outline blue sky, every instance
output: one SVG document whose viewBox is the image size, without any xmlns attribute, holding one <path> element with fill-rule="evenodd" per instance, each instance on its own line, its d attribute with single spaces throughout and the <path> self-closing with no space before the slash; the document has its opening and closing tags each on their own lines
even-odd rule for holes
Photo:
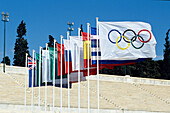
<svg viewBox="0 0 170 113">
<path fill-rule="evenodd" d="M 156 60 L 162 59 L 165 40 L 166 33 L 168 29 L 170 29 L 170 1 L 148 0 L 1 0 L 0 5 L 0 12 L 9 12 L 9 20 L 11 20 L 7 23 L 6 44 L 6 55 L 8 55 L 13 63 L 14 49 L 15 42 L 17 33 L 16 32 L 18 26 L 23 19 L 26 24 L 27 32 L 25 37 L 28 41 L 30 53 L 34 49 L 38 52 L 40 46 L 44 47 L 48 40 L 48 36 L 51 35 L 60 43 L 60 35 L 62 35 L 66 38 L 67 27 L 68 29 L 67 22 L 69 21 L 75 23 L 74 27 L 73 25 L 74 30 L 71 35 L 77 35 L 77 29 L 82 23 L 84 31 L 86 31 L 87 21 L 92 25 L 90 26 L 95 26 L 95 18 L 99 16 L 99 21 L 141 21 L 146 22 L 151 24 L 153 33 L 157 41 L 156 51 L 157 55 Z M 1 20 L 0 25 L 0 61 L 2 61 L 3 55 L 3 38 L 4 34 L 3 30 L 3 23 Z M 2 15 L 0 17 L 2 20 Z"/>
</svg>

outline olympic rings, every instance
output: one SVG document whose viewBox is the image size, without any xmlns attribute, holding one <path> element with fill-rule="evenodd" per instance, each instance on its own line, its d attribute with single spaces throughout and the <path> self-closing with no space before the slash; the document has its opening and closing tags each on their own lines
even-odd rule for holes
<svg viewBox="0 0 170 113">
<path fill-rule="evenodd" d="M 152 37 L 151 32 L 149 30 L 145 29 L 140 30 L 136 35 L 135 31 L 131 30 L 133 29 L 128 29 L 123 32 L 123 34 L 121 34 L 118 30 L 114 29 L 112 29 L 108 34 L 108 38 L 111 43 L 116 44 L 118 48 L 122 50 L 127 50 L 125 49 L 129 48 L 129 47 L 131 43 L 132 45 L 135 49 L 139 49 L 143 47 L 144 45 L 144 43 L 146 43 L 150 41 Z M 116 42 L 113 42 L 110 38 L 110 37 L 111 32 L 115 31 L 118 33 L 119 33 L 120 36 L 116 39 Z M 139 34 L 143 31 L 144 31 L 148 32 L 150 36 L 148 40 L 146 41 L 144 41 L 143 37 L 140 35 Z M 122 48 L 117 44 L 121 41 L 122 37 L 123 39 L 126 43 L 128 43 L 127 47 L 123 48 Z M 126 32 L 129 32 L 130 31 L 135 35 L 130 39 L 128 39 L 125 35 Z M 142 41 L 142 45 L 138 47 L 136 47 L 133 43 L 135 40 L 136 42 L 137 37 L 141 43 Z"/>
<path fill-rule="evenodd" d="M 129 45 L 125 48 L 121 48 L 118 44 L 119 42 L 118 41 L 121 36 L 119 36 L 116 41 L 116 44 L 119 49 L 123 50 L 127 49 L 130 45 L 130 43 L 127 44 Z M 121 37 L 126 38 L 129 42 L 129 39 L 127 37 L 123 36 Z"/>
<path fill-rule="evenodd" d="M 143 47 L 144 45 L 144 43 L 141 43 L 143 44 L 139 47 L 134 46 L 134 44 L 132 42 L 131 40 L 131 42 L 132 46 L 136 49 L 139 49 Z M 145 40 L 139 35 L 137 35 L 135 36 L 131 39 L 139 37 L 142 39 L 143 42 Z M 139 39 L 140 38 L 138 38 L 138 39 Z"/>
<path fill-rule="evenodd" d="M 135 36 L 136 36 L 136 34 L 133 30 L 129 29 L 128 29 L 124 31 L 123 36 L 125 36 L 125 33 L 129 31 L 133 32 Z M 126 38 L 123 38 L 124 41 L 128 43 L 129 43 L 131 42 L 124 39 Z M 133 40 L 131 39 L 133 42 L 137 40 L 135 39 L 138 37 L 134 37 L 136 38 Z"/>
<path fill-rule="evenodd" d="M 119 33 L 121 37 L 121 34 L 118 30 L 114 29 L 113 29 L 108 33 L 108 37 L 109 41 L 113 43 L 114 44 L 116 44 L 116 42 L 113 42 L 110 38 L 110 36 L 109 36 L 112 31 L 115 31 Z M 119 38 L 121 39 L 117 42 L 119 43 L 120 42 L 122 38 Z"/>
<path fill-rule="evenodd" d="M 138 36 L 138 38 L 141 42 L 145 43 L 149 42 L 152 36 L 149 30 L 144 29 L 140 31 L 139 30 L 138 35 L 143 31 L 147 31 L 150 35 L 150 38 L 146 41 L 142 41 Z"/>
</svg>

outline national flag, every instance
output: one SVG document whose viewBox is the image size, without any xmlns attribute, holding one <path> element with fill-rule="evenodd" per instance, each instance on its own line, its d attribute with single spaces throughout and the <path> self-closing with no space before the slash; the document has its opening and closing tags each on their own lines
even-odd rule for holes
<svg viewBox="0 0 170 113">
<path fill-rule="evenodd" d="M 62 44 L 62 51 L 61 48 L 61 44 L 58 44 L 57 42 L 57 47 L 58 61 L 58 76 L 60 76 L 61 74 L 61 61 L 62 63 L 62 75 L 65 75 L 66 75 L 65 70 L 65 55 L 64 48 L 64 44 Z M 62 62 L 61 59 L 61 50 L 62 52 Z"/>
<path fill-rule="evenodd" d="M 35 80 L 35 71 L 36 73 L 35 69 L 36 65 L 36 63 L 35 59 L 33 64 L 33 59 L 30 57 L 28 57 L 28 61 L 29 73 L 29 87 L 32 87 L 32 79 L 33 75 L 32 74 L 32 69 L 34 74 L 33 87 L 37 86 L 35 84 L 36 81 Z"/>
<path fill-rule="evenodd" d="M 84 62 L 84 68 L 87 68 L 88 66 L 88 51 L 89 53 L 89 67 L 91 67 L 91 44 L 90 33 L 89 36 L 89 42 L 88 40 L 88 36 L 87 38 L 88 34 L 84 32 L 82 32 L 83 42 L 83 48 Z M 89 51 L 88 48 L 88 42 L 89 44 Z"/>
<path fill-rule="evenodd" d="M 40 87 L 42 85 L 42 81 L 41 83 L 42 79 L 41 80 L 42 77 L 42 73 L 40 76 L 41 78 L 39 78 L 39 70 L 41 73 L 42 71 L 41 67 L 42 68 L 41 66 L 40 71 L 39 68 L 41 65 L 42 67 L 42 56 L 40 59 L 40 54 L 36 53 L 35 53 L 36 67 L 35 71 L 36 69 L 36 74 L 35 72 L 36 76 L 36 79 L 35 77 L 36 81 L 35 83 L 38 87 L 39 85 L 39 80 L 40 82 Z"/>
<path fill-rule="evenodd" d="M 89 28 L 91 29 L 91 35 L 96 35 L 97 33 L 96 28 L 94 27 Z"/>
<path fill-rule="evenodd" d="M 55 78 L 57 78 L 58 74 L 58 59 L 57 48 L 55 48 L 55 55 L 54 53 L 54 47 L 49 47 L 49 56 L 50 68 L 50 72 L 51 76 L 50 74 L 50 79 L 53 80 L 54 73 L 54 69 L 55 71 Z M 54 54 L 55 56 L 55 69 L 54 68 Z"/>
<path fill-rule="evenodd" d="M 49 50 L 42 50 L 42 82 L 45 82 L 45 78 L 47 75 L 47 81 L 48 83 L 52 82 L 52 80 L 50 76 L 50 67 L 49 54 Z"/>
<path fill-rule="evenodd" d="M 99 31 L 99 35 L 101 50 L 101 60 L 129 60 L 141 58 L 155 58 L 156 56 L 155 50 L 156 42 L 155 38 L 152 32 L 150 24 L 143 22 L 98 22 Z"/>
<path fill-rule="evenodd" d="M 65 73 L 67 74 L 68 73 L 68 60 L 69 60 L 69 73 L 71 73 L 72 72 L 72 58 L 71 58 L 70 40 L 63 39 L 63 42 L 64 42 L 64 50 L 65 50 Z M 68 57 L 68 56 L 70 56 Z M 69 59 L 68 58 L 69 58 Z"/>
<path fill-rule="evenodd" d="M 80 56 L 80 70 L 84 70 L 84 64 L 83 49 L 83 44 L 82 37 L 80 36 L 70 36 L 70 43 L 71 57 L 72 61 L 71 59 L 72 63 L 72 71 L 77 71 L 79 68 L 79 54 Z M 79 53 L 79 49 L 80 47 L 80 51 Z"/>
</svg>

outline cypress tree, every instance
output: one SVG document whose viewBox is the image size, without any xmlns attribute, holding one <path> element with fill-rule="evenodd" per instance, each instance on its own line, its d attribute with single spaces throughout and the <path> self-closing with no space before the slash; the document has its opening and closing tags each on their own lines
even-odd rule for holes
<svg viewBox="0 0 170 113">
<path fill-rule="evenodd" d="M 83 29 L 83 25 L 81 24 L 80 30 L 81 28 L 80 32 L 80 36 L 82 36 Z"/>
<path fill-rule="evenodd" d="M 8 56 L 6 56 L 5 59 L 5 63 L 6 65 L 10 65 L 10 60 Z M 1 63 L 4 63 L 4 57 L 2 61 Z"/>
<path fill-rule="evenodd" d="M 146 58 L 148 59 L 145 59 L 145 61 L 139 62 L 137 62 L 135 67 L 137 68 L 132 70 L 131 69 L 132 75 L 133 76 L 137 77 L 152 78 L 160 78 L 161 74 L 160 76 L 159 68 L 160 68 L 158 63 L 150 58 Z"/>
<path fill-rule="evenodd" d="M 26 31 L 27 33 L 26 27 L 26 23 L 22 20 L 17 29 L 17 36 L 18 38 L 16 40 L 14 50 L 14 58 L 13 58 L 14 60 L 13 65 L 16 66 L 23 66 L 24 68 L 25 64 L 25 56 L 27 52 L 29 57 L 30 56 L 29 53 L 28 48 L 29 50 L 27 39 L 23 39 L 25 38 L 22 36 L 26 36 Z"/>
<path fill-rule="evenodd" d="M 49 37 L 48 47 L 54 47 L 54 39 L 50 34 Z"/>
<path fill-rule="evenodd" d="M 166 79 L 170 79 L 170 46 L 169 35 L 170 29 L 169 29 L 166 34 L 165 42 L 164 47 L 165 45 L 164 54 L 163 65 L 162 72 L 162 76 L 166 78 Z"/>
</svg>

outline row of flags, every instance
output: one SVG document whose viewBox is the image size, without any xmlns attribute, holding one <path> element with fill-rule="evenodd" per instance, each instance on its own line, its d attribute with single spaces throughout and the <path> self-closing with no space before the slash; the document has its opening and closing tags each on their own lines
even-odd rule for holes
<svg viewBox="0 0 170 113">
<path fill-rule="evenodd" d="M 56 43 L 55 47 L 50 47 L 46 50 L 41 50 L 40 54 L 36 53 L 32 58 L 30 57 L 28 58 L 29 72 L 29 87 L 32 87 L 32 77 L 34 78 L 33 83 L 33 87 L 39 86 L 39 82 L 42 87 L 46 81 L 45 77 L 47 76 L 48 85 L 53 85 L 53 75 L 55 78 L 55 86 L 60 86 L 61 68 L 62 68 L 62 86 L 67 88 L 69 84 L 70 88 L 72 83 L 78 82 L 78 70 L 80 66 L 80 81 L 85 81 L 88 74 L 88 64 L 89 66 L 89 75 L 97 75 L 97 55 L 98 57 L 99 66 L 99 70 L 104 68 L 113 69 L 114 66 L 118 66 L 134 64 L 138 62 L 144 61 L 145 58 L 154 58 L 156 55 L 155 51 L 156 41 L 151 31 L 151 27 L 149 24 L 142 22 L 98 22 L 98 30 L 99 34 L 97 36 L 97 29 L 92 27 L 90 29 L 90 33 L 81 32 L 82 36 L 69 36 L 69 40 L 63 39 L 64 44 Z M 68 82 L 68 72 L 69 74 L 69 83 Z M 55 68 L 54 67 L 54 59 L 55 61 Z M 41 76 L 39 79 L 39 72 Z M 98 49 L 98 55 L 97 54 L 97 47 Z M 60 58 L 62 53 L 62 59 Z M 54 73 L 54 69 L 55 71 L 55 76 Z M 55 55 L 55 60 L 54 58 Z M 62 62 L 62 67 L 61 66 Z"/>
</svg>

